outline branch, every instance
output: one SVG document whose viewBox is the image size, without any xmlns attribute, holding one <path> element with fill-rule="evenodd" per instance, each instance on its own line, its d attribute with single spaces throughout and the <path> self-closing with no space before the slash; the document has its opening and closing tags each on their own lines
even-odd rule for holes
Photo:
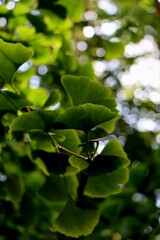
<svg viewBox="0 0 160 240">
<path fill-rule="evenodd" d="M 158 15 L 160 15 L 160 2 L 158 0 L 154 0 L 155 4 L 155 6 L 157 10 Z"/>
<path fill-rule="evenodd" d="M 53 137 L 53 134 L 51 133 L 49 133 L 47 134 L 51 137 L 53 146 L 57 148 L 60 152 L 65 152 L 69 154 L 70 155 L 72 155 L 85 161 L 89 163 L 90 165 L 92 162 L 93 161 L 89 158 L 76 153 L 71 151 L 72 150 L 67 149 L 64 147 L 58 144 Z"/>
</svg>

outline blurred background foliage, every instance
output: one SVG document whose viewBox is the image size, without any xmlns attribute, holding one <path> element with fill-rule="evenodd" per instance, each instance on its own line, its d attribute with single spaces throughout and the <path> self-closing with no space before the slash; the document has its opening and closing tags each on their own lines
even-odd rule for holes
<svg viewBox="0 0 160 240">
<path fill-rule="evenodd" d="M 114 133 L 124 147 L 131 161 L 130 170 L 130 177 L 121 194 L 109 197 L 100 205 L 101 211 L 101 217 L 100 222 L 91 235 L 80 239 L 135 240 L 160 240 L 160 133 L 160 23 L 160 2 L 156 0 L 130 0 L 126 1 L 116 0 L 45 0 L 15 0 L 9 1 L 1 0 L 0 9 L 0 38 L 11 43 L 20 42 L 35 51 L 33 59 L 22 65 L 19 69 L 14 82 L 21 94 L 33 102 L 36 108 L 42 107 L 46 101 L 52 89 L 59 89 L 64 92 L 59 79 L 65 74 L 83 75 L 88 76 L 92 79 L 96 79 L 110 87 L 115 94 L 121 116 Z M 6 179 L 5 172 L 1 165 L 0 176 L 1 193 L 0 198 L 1 209 L 0 220 L 0 240 L 9 239 L 39 239 L 43 240 L 52 239 L 58 240 L 71 238 L 46 230 L 51 221 L 56 216 L 50 216 L 50 206 L 40 198 L 38 200 L 31 197 L 33 191 L 44 183 L 43 176 L 27 158 L 28 146 L 20 141 L 16 148 L 12 142 L 3 150 L 3 158 L 6 162 L 6 168 L 11 169 L 13 178 L 8 181 L 10 191 L 8 197 L 12 201 L 1 201 L 6 194 L 4 186 Z M 20 215 L 17 205 L 24 193 L 24 187 L 21 183 L 20 178 L 24 178 L 29 187 L 29 193 L 24 199 L 21 211 L 25 218 Z M 3 125 L 8 126 L 14 116 L 10 115 L 3 118 Z M 12 91 L 11 87 L 0 80 L 0 87 Z M 12 190 L 19 182 L 18 197 Z M 4 145 L 4 134 L 1 130 L 1 145 Z M 17 169 L 23 169 L 23 175 L 16 175 Z M 18 164 L 8 167 L 12 164 L 8 159 L 14 160 Z M 62 207 L 60 203 L 54 203 L 57 210 Z M 67 103 L 64 94 L 64 105 Z M 57 102 L 53 106 L 54 110 L 57 106 Z"/>
</svg>

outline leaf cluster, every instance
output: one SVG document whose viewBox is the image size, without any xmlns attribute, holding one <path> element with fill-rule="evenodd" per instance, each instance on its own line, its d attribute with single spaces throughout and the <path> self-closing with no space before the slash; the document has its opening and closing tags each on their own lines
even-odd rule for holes
<svg viewBox="0 0 160 240">
<path fill-rule="evenodd" d="M 11 234 L 16 239 L 44 239 L 44 235 L 50 239 L 56 239 L 56 232 L 75 238 L 91 234 L 98 223 L 100 218 L 99 203 L 109 196 L 121 192 L 123 185 L 128 181 L 128 169 L 129 161 L 125 152 L 117 139 L 111 139 L 110 135 L 113 131 L 119 117 L 116 107 L 116 101 L 110 89 L 97 81 L 91 72 L 86 71 L 83 75 L 79 74 L 83 69 L 73 55 L 70 38 L 73 22 L 79 21 L 80 14 L 83 10 L 83 5 L 80 1 L 76 11 L 72 14 L 76 1 L 72 0 L 69 5 L 63 0 L 48 3 L 27 0 L 17 2 L 15 8 L 11 10 L 7 9 L 5 5 L 0 6 L 0 12 L 8 19 L 7 30 L 0 31 L 0 77 L 1 81 L 0 102 L 0 128 L 1 132 L 0 143 L 0 182 L 2 189 L 0 199 L 2 207 L 2 216 L 0 220 L 0 238 L 9 239 Z M 104 139 L 108 139 L 104 148 L 100 153 L 99 144 Z M 34 85 L 38 80 L 38 88 Z"/>
</svg>

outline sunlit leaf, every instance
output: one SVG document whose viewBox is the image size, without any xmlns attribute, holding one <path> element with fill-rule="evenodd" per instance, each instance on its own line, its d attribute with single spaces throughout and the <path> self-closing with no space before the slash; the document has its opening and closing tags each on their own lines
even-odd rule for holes
<svg viewBox="0 0 160 240">
<path fill-rule="evenodd" d="M 80 76 L 82 77 L 76 76 L 72 76 L 68 75 L 62 77 L 62 81 L 63 85 L 67 92 L 70 97 L 71 101 L 73 105 L 79 105 L 87 103 L 92 103 L 106 106 L 107 107 L 110 109 L 115 110 L 116 104 L 115 100 L 112 98 L 110 89 L 103 85 L 98 82 L 90 80 L 88 77 L 86 77 Z"/>
<path fill-rule="evenodd" d="M 77 238 L 80 236 L 84 235 L 85 236 L 89 235 L 97 224 L 99 220 L 99 213 L 97 210 L 87 209 L 82 209 L 76 206 L 76 202 L 69 197 L 68 200 L 68 201 L 65 207 L 59 216 L 58 216 L 53 225 L 53 229 L 60 232 L 61 233 L 65 234 L 67 236 Z"/>
<path fill-rule="evenodd" d="M 5 42 L 1 39 L 0 40 L 0 67 L 1 65 L 0 72 L 0 78 L 1 78 L 8 83 L 11 83 L 14 76 L 18 68 L 25 62 L 30 58 L 33 56 L 33 51 L 30 49 L 24 46 L 20 43 L 15 43 L 17 44 Z"/>
<path fill-rule="evenodd" d="M 124 44 L 121 40 L 121 42 L 107 42 L 106 47 L 106 58 L 109 59 L 114 59 L 121 58 L 123 56 L 124 52 Z"/>
<path fill-rule="evenodd" d="M 73 22 L 77 22 L 81 20 L 81 14 L 83 13 L 84 9 L 83 0 L 82 1 L 78 1 L 78 2 L 75 0 L 68 0 L 67 2 L 64 0 L 59 0 L 58 3 L 63 6 L 67 9 L 67 16 L 68 16 L 73 20 L 75 21 Z"/>
<path fill-rule="evenodd" d="M 85 169 L 89 166 L 89 163 L 88 162 L 81 159 L 77 157 L 73 156 L 72 155 L 69 159 L 69 163 L 74 167 L 78 169 L 78 171 L 81 171 Z"/>
<path fill-rule="evenodd" d="M 32 102 L 34 107 L 38 108 L 43 107 L 43 106 L 47 100 L 48 96 L 48 95 L 47 91 L 43 88 L 41 87 L 39 87 L 35 89 L 31 88 L 29 90 L 26 94 L 27 98 Z"/>
</svg>

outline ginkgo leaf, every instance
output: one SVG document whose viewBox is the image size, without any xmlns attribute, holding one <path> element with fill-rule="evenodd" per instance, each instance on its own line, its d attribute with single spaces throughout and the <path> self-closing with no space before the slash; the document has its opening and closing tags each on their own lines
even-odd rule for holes
<svg viewBox="0 0 160 240">
<path fill-rule="evenodd" d="M 129 171 L 127 167 L 122 167 L 124 168 L 120 168 L 114 171 L 113 172 L 95 176 L 89 176 L 87 184 L 84 192 L 87 196 L 95 198 L 105 198 L 110 195 L 119 193 L 122 190 L 121 185 L 122 184 L 126 183 L 128 181 Z"/>
<path fill-rule="evenodd" d="M 80 207 L 76 206 L 76 202 L 72 199 L 69 197 L 66 205 L 60 215 L 58 216 L 53 225 L 53 229 L 60 232 L 61 233 L 66 235 L 67 236 L 77 238 L 80 236 L 84 235 L 85 236 L 89 235 L 93 230 L 97 224 L 99 220 L 99 214 L 98 210 L 92 209 L 81 209 Z"/>
<path fill-rule="evenodd" d="M 78 169 L 78 171 L 81 171 L 85 169 L 89 166 L 89 163 L 87 161 L 83 161 L 77 157 L 73 156 L 71 156 L 68 160 L 70 164 L 74 167 Z"/>
<path fill-rule="evenodd" d="M 110 89 L 106 86 L 98 82 L 90 80 L 88 77 L 80 76 L 82 77 L 77 76 L 73 76 L 67 75 L 62 77 L 62 83 L 70 98 L 73 105 L 77 106 L 86 103 L 92 103 L 106 106 L 110 109 L 115 111 L 116 103 L 114 99 L 112 98 Z M 83 88 L 83 93 L 82 91 Z"/>
<path fill-rule="evenodd" d="M 129 163 L 129 162 L 127 155 L 122 146 L 118 140 L 119 139 L 111 139 L 107 144 L 103 150 L 101 154 L 104 155 L 115 156 L 123 158 L 127 160 L 128 160 L 127 163 Z"/>
<path fill-rule="evenodd" d="M 0 94 L 0 111 L 3 112 L 16 112 L 20 109 L 24 107 L 32 105 L 32 103 L 28 100 L 23 97 L 12 92 L 6 91 L 1 91 Z"/>
<path fill-rule="evenodd" d="M 124 151 L 123 148 L 120 143 L 117 139 L 111 139 L 107 144 L 101 153 L 95 157 L 93 161 L 87 170 L 89 175 L 92 176 L 100 175 L 115 171 L 115 170 L 123 167 L 127 167 L 129 165 L 130 161 L 127 157 L 127 155 Z"/>
<path fill-rule="evenodd" d="M 20 135 L 25 132 L 36 130 L 36 131 L 39 130 L 48 132 L 52 127 L 55 121 L 55 119 L 57 116 L 57 112 L 55 111 L 46 111 L 38 110 L 40 111 L 28 112 L 30 113 L 25 113 L 20 116 L 13 121 L 10 127 L 10 134 L 14 137 L 16 137 Z"/>
<path fill-rule="evenodd" d="M 56 119 L 57 123 L 58 123 L 60 128 L 78 129 L 83 131 L 86 132 L 90 131 L 93 128 L 105 122 L 109 121 L 113 119 L 118 115 L 112 112 L 107 108 L 103 106 L 89 103 L 87 104 L 85 104 L 77 106 L 73 106 L 69 108 Z"/>
<path fill-rule="evenodd" d="M 11 83 L 16 72 L 19 67 L 25 62 L 33 56 L 33 50 L 26 47 L 20 43 L 12 43 L 4 42 L 1 38 L 0 41 L 0 78 L 1 78 L 8 83 Z"/>
</svg>

